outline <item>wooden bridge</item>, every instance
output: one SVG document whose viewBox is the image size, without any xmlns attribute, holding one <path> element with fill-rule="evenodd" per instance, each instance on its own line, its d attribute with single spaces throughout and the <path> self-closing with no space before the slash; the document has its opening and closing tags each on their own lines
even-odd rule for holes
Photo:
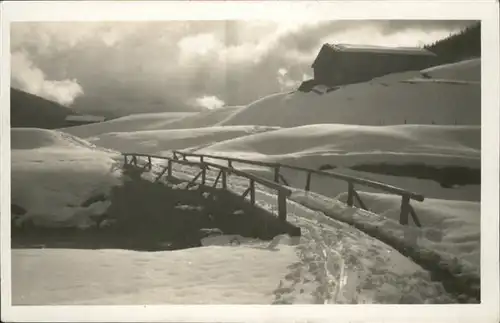
<svg viewBox="0 0 500 323">
<path fill-rule="evenodd" d="M 227 191 L 227 176 L 233 174 L 248 179 L 248 187 L 242 194 L 243 199 L 249 196 L 249 202 L 254 206 L 256 201 L 255 188 L 256 182 L 276 192 L 278 209 L 279 220 L 286 221 L 287 215 L 287 200 L 292 192 L 287 181 L 280 172 L 283 169 L 291 169 L 298 172 L 306 172 L 305 191 L 309 191 L 311 186 L 312 174 L 323 176 L 331 179 L 344 181 L 347 186 L 347 206 L 355 207 L 355 200 L 362 209 L 369 210 L 355 189 L 363 186 L 373 188 L 384 192 L 401 196 L 400 224 L 409 225 L 409 214 L 417 226 L 422 227 L 418 217 L 410 203 L 411 199 L 420 202 L 424 201 L 424 196 L 387 184 L 358 177 L 350 176 L 338 173 L 323 171 L 277 163 L 266 162 L 219 156 L 173 151 L 171 157 L 134 153 L 123 153 L 125 166 L 130 165 L 141 168 L 145 171 L 152 169 L 154 159 L 166 160 L 167 164 L 156 178 L 158 182 L 162 177 L 173 178 L 173 166 L 177 164 L 199 168 L 201 170 L 187 183 L 187 188 L 196 184 L 207 185 L 206 176 L 208 169 L 218 170 L 218 175 L 211 186 L 216 189 L 219 184 L 222 188 Z M 274 182 L 233 167 L 233 163 L 252 165 L 270 168 L 274 170 Z M 208 159 L 225 161 L 227 166 L 207 161 Z"/>
</svg>

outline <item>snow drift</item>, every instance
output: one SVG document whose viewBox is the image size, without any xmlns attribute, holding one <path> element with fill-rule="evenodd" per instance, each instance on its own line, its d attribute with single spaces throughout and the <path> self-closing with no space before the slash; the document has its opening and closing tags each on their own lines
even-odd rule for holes
<svg viewBox="0 0 500 323">
<path fill-rule="evenodd" d="M 102 200 L 83 207 L 84 202 L 96 195 L 107 195 L 112 187 L 121 183 L 121 172 L 116 160 L 119 155 L 110 151 L 98 149 L 91 144 L 75 137 L 58 131 L 37 129 L 20 129 L 11 130 L 12 146 L 12 186 L 11 191 L 12 203 L 23 208 L 27 212 L 21 215 L 12 214 L 17 224 L 29 221 L 35 225 L 48 226 L 69 226 L 86 227 L 92 224 L 92 216 L 102 214 L 109 206 L 109 202 Z"/>
<path fill-rule="evenodd" d="M 480 139 L 481 131 L 479 126 L 448 126 L 416 125 L 373 126 L 343 125 L 339 124 L 317 124 L 288 128 L 228 140 L 205 147 L 196 151 L 198 153 L 261 160 L 273 161 L 316 169 L 323 164 L 328 164 L 338 166 L 350 166 L 362 163 L 378 163 L 382 162 L 398 164 L 405 163 L 423 163 L 429 165 L 480 167 Z"/>
</svg>

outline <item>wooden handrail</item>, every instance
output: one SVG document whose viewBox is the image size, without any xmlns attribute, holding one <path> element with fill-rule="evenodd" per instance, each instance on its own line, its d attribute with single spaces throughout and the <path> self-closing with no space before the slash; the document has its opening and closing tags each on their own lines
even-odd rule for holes
<svg viewBox="0 0 500 323">
<path fill-rule="evenodd" d="M 127 156 L 132 156 L 132 163 L 137 164 L 137 157 L 147 157 L 150 170 L 152 166 L 150 158 L 168 160 L 168 173 L 171 177 L 172 169 L 172 163 L 200 167 L 202 170 L 200 174 L 202 178 L 202 184 L 205 184 L 205 171 L 210 167 L 220 169 L 223 188 L 227 189 L 226 175 L 232 173 L 238 176 L 248 178 L 250 182 L 251 198 L 251 203 L 255 203 L 255 183 L 261 184 L 267 187 L 278 191 L 278 200 L 279 218 L 285 220 L 286 218 L 286 199 L 291 195 L 292 191 L 278 182 L 282 175 L 279 169 L 284 168 L 307 172 L 307 177 L 305 191 L 310 190 L 311 174 L 315 174 L 342 180 L 348 182 L 348 195 L 347 204 L 352 207 L 355 198 L 363 209 L 368 210 L 367 208 L 354 188 L 354 184 L 359 184 L 397 195 L 402 197 L 400 220 L 400 224 L 404 225 L 408 225 L 408 216 L 410 215 L 417 226 L 421 226 L 420 222 L 414 210 L 409 203 L 409 200 L 424 201 L 423 195 L 412 192 L 387 184 L 363 178 L 351 176 L 333 172 L 329 172 L 302 167 L 276 163 L 255 161 L 228 157 L 184 152 L 173 150 L 173 157 L 136 153 L 123 153 L 127 163 Z M 268 167 L 274 169 L 274 181 L 269 180 L 232 167 L 232 162 Z M 207 158 L 227 161 L 227 166 L 205 161 Z M 186 157 L 199 157 L 200 161 L 190 161 Z M 178 160 L 177 155 L 183 156 Z M 165 173 L 163 172 L 157 180 Z M 193 181 L 199 177 L 197 176 Z"/>
<path fill-rule="evenodd" d="M 222 169 L 226 171 L 234 174 L 238 176 L 245 177 L 258 183 L 268 187 L 275 190 L 284 192 L 286 196 L 290 196 L 292 192 L 291 190 L 282 185 L 277 183 L 255 175 L 249 173 L 244 171 L 222 165 L 204 161 L 203 162 L 199 162 L 184 160 L 177 160 L 167 156 L 163 156 L 153 155 L 138 153 L 124 153 L 121 155 L 128 156 L 147 157 L 159 159 L 168 160 L 175 163 L 188 166 L 200 166 L 204 165 L 215 168 Z"/>
<path fill-rule="evenodd" d="M 343 180 L 347 182 L 366 186 L 390 193 L 402 196 L 407 196 L 411 199 L 422 202 L 425 199 L 423 195 L 408 191 L 394 186 L 379 182 L 363 178 L 346 175 L 334 172 L 329 172 L 311 169 L 308 168 L 277 163 L 255 161 L 229 157 L 220 156 L 205 154 L 187 153 L 179 151 L 175 151 L 176 154 L 188 157 L 202 157 L 222 160 L 242 163 L 252 165 L 263 166 L 277 169 L 280 168 L 285 168 L 302 171 L 309 173 L 333 178 Z"/>
<path fill-rule="evenodd" d="M 278 163 L 265 162 L 249 160 L 237 158 L 232 158 L 228 157 L 218 156 L 206 154 L 200 154 L 183 152 L 175 150 L 174 152 L 181 155 L 188 157 L 210 158 L 234 162 L 237 162 L 259 166 L 270 167 L 275 167 L 279 165 Z"/>
<path fill-rule="evenodd" d="M 235 175 L 245 177 L 258 183 L 278 191 L 283 191 L 288 196 L 292 195 L 292 191 L 284 186 L 275 182 L 266 179 L 240 170 L 213 163 L 207 162 L 203 162 L 203 164 L 216 168 L 223 169 L 228 172 L 235 174 Z"/>
</svg>

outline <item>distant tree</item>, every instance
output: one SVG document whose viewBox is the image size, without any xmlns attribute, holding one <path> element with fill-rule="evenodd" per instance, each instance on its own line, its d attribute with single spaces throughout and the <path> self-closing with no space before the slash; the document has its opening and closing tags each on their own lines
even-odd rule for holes
<svg viewBox="0 0 500 323">
<path fill-rule="evenodd" d="M 481 55 L 481 24 L 479 22 L 465 28 L 458 33 L 449 36 L 441 40 L 439 40 L 423 47 L 428 50 L 434 52 L 442 63 L 449 63 L 471 58 L 480 57 Z"/>
</svg>

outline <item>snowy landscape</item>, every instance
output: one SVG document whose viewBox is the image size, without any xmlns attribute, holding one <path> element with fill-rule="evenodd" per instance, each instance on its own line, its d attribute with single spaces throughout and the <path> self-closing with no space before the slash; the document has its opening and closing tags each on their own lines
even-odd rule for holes
<svg viewBox="0 0 500 323">
<path fill-rule="evenodd" d="M 443 304 L 480 302 L 481 144 L 481 57 L 472 57 L 424 69 L 393 73 L 357 83 L 344 85 L 324 93 L 298 91 L 296 87 L 259 98 L 246 105 L 228 106 L 200 111 L 136 113 L 101 122 L 56 129 L 17 127 L 11 129 L 12 301 L 16 305 L 242 304 Z M 125 170 L 123 153 L 137 153 L 170 157 L 177 151 L 273 163 L 334 172 L 384 183 L 425 196 L 425 200 L 410 202 L 423 227 L 400 224 L 401 197 L 362 185 L 355 188 L 368 209 L 347 206 L 347 182 L 319 175 L 312 175 L 310 190 L 303 189 L 307 173 L 284 168 L 281 173 L 292 193 L 287 200 L 287 221 L 301 230 L 300 238 L 281 233 L 267 239 L 233 232 L 202 236 L 200 245 L 174 248 L 157 246 L 152 250 L 134 245 L 150 227 L 146 224 L 154 212 L 180 212 L 186 217 L 198 217 L 194 205 L 168 202 L 167 198 L 191 194 L 186 185 L 200 170 L 189 166 L 174 165 L 173 174 L 180 182 L 154 181 L 166 164 L 157 160 L 137 179 Z M 267 217 L 277 217 L 276 191 L 257 184 L 255 201 Z M 142 233 L 120 238 L 124 248 L 104 232 L 122 220 Z M 273 168 L 234 162 L 233 168 L 273 181 Z M 228 190 L 241 195 L 248 186 L 248 179 L 231 175 L 228 179 Z M 216 181 L 217 171 L 207 171 L 207 186 Z M 244 213 L 240 226 L 253 225 Z M 408 235 L 415 237 L 409 246 Z M 206 158 L 215 164 L 221 160 Z"/>
</svg>

